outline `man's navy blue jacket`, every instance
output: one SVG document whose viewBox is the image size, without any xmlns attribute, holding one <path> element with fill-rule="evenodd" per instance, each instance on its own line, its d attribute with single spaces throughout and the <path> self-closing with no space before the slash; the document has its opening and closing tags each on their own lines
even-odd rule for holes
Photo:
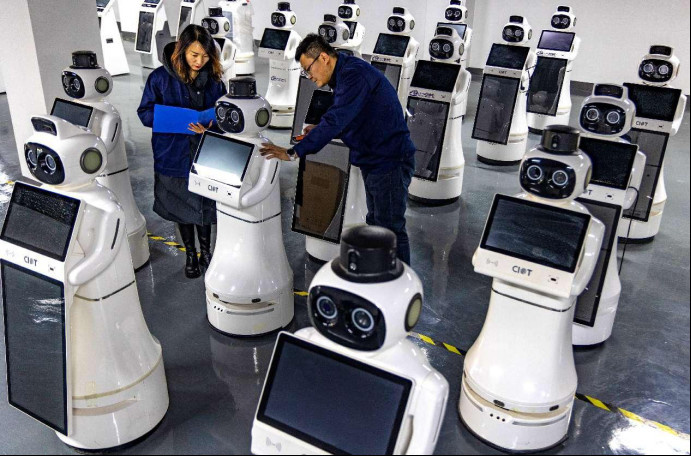
<svg viewBox="0 0 691 456">
<path fill-rule="evenodd" d="M 193 108 L 190 102 L 190 95 L 187 86 L 170 71 L 167 67 L 169 56 L 166 54 L 164 65 L 153 71 L 148 77 L 137 113 L 144 126 L 153 128 L 154 106 L 156 104 L 178 107 Z M 190 152 L 190 136 L 182 134 L 154 133 L 152 135 L 152 145 L 154 157 L 154 170 L 163 175 L 172 177 L 185 178 L 189 176 L 192 158 Z M 204 110 L 214 107 L 216 101 L 226 93 L 224 83 L 209 78 L 204 94 Z"/>
<path fill-rule="evenodd" d="M 415 148 L 405 121 L 397 93 L 384 74 L 363 60 L 340 52 L 329 86 L 334 90 L 334 103 L 323 116 L 318 126 L 309 133 L 294 149 L 300 157 L 318 152 L 339 134 L 345 145 L 350 148 L 350 162 L 367 172 L 378 173 L 387 171 L 414 157 Z"/>
</svg>

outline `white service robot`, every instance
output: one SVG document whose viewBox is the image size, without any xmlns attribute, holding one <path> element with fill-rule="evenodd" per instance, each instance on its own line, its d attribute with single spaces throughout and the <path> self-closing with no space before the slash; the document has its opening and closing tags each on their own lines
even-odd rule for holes
<svg viewBox="0 0 691 456">
<path fill-rule="evenodd" d="M 678 132 L 685 112 L 687 97 L 678 89 L 672 87 L 671 83 L 678 75 L 680 62 L 671 47 L 654 44 L 643 58 L 638 71 L 642 84 L 626 83 L 630 97 L 636 107 L 636 116 L 633 129 L 627 135 L 631 142 L 637 144 L 647 157 L 646 166 L 637 205 L 624 213 L 624 223 L 620 224 L 619 236 L 633 243 L 642 243 L 651 242 L 659 231 L 664 210 L 667 200 L 667 194 L 664 179 L 664 161 L 669 138 Z"/>
<path fill-rule="evenodd" d="M 463 41 L 464 49 L 463 55 L 460 56 L 460 63 L 463 69 L 467 69 L 467 57 L 471 43 L 473 30 L 467 25 L 469 13 L 464 1 L 458 0 L 450 0 L 449 7 L 446 8 L 444 16 L 446 22 L 438 22 L 436 27 L 447 26 L 454 28 L 457 32 L 459 36 Z"/>
<path fill-rule="evenodd" d="M 107 165 L 96 181 L 113 192 L 125 213 L 125 224 L 133 265 L 136 271 L 148 262 L 150 254 L 147 233 L 146 220 L 139 210 L 134 198 L 130 177 L 122 120 L 117 110 L 106 98 L 112 92 L 113 82 L 109 73 L 98 65 L 96 53 L 90 51 L 76 51 L 72 55 L 73 64 L 62 72 L 62 82 L 64 91 L 72 100 L 55 99 L 51 114 L 77 125 L 88 129 L 99 137 L 105 145 L 108 155 Z"/>
<path fill-rule="evenodd" d="M 205 276 L 207 311 L 208 320 L 216 330 L 229 335 L 250 336 L 264 334 L 286 326 L 292 321 L 294 313 L 293 276 L 285 251 L 282 234 L 279 177 L 280 162 L 276 159 L 267 160 L 258 153 L 262 143 L 269 142 L 260 133 L 268 127 L 271 117 L 271 106 L 257 94 L 255 78 L 244 77 L 231 80 L 228 94 L 217 101 L 215 110 L 219 126 L 226 134 L 205 131 L 199 146 L 189 178 L 189 191 L 217 201 L 217 234 L 213 257 Z"/>
<path fill-rule="evenodd" d="M 344 3 L 339 6 L 338 11 L 338 16 L 330 15 L 324 15 L 324 22 L 319 26 L 318 33 L 330 44 L 339 51 L 345 52 L 362 59 L 361 48 L 365 34 L 365 26 L 359 22 L 361 10 L 354 0 L 344 0 Z"/>
<path fill-rule="evenodd" d="M 511 16 L 509 22 L 503 29 L 502 36 L 504 43 L 493 43 L 485 68 L 472 135 L 474 139 L 478 140 L 476 152 L 478 161 L 492 165 L 515 165 L 521 161 L 526 151 L 528 132 L 526 105 L 530 73 L 535 63 L 535 55 L 527 45 L 532 36 L 532 29 L 525 18 L 518 16 Z"/>
<path fill-rule="evenodd" d="M 220 0 L 218 5 L 222 10 L 225 17 L 229 19 L 230 29 L 226 35 L 230 39 L 237 45 L 238 49 L 236 60 L 236 73 L 239 75 L 249 75 L 254 74 L 255 70 L 254 42 L 252 21 L 253 17 L 253 7 L 249 0 Z"/>
<path fill-rule="evenodd" d="M 556 13 L 552 17 L 551 23 L 553 30 L 543 30 L 537 46 L 537 62 L 531 76 L 527 97 L 527 116 L 529 131 L 540 134 L 547 125 L 568 125 L 572 106 L 570 88 L 574 61 L 578 55 L 581 39 L 572 31 L 576 24 L 576 18 L 569 6 L 559 6 Z"/>
<path fill-rule="evenodd" d="M 231 28 L 230 20 L 224 16 L 221 8 L 216 7 L 208 9 L 208 16 L 201 20 L 201 24 L 211 35 L 218 45 L 220 50 L 220 60 L 223 71 L 223 82 L 227 85 L 230 80 L 236 77 L 236 60 L 238 49 L 237 45 L 230 39 L 227 36 Z"/>
<path fill-rule="evenodd" d="M 156 428 L 168 409 L 169 401 L 161 345 L 150 333 L 143 315 L 124 228 L 125 214 L 113 193 L 94 181 L 107 165 L 106 147 L 96 135 L 55 116 L 35 116 L 31 120 L 35 132 L 25 145 L 24 154 L 32 178 L 41 182 L 42 186 L 18 182 L 15 186 L 0 237 L 5 324 L 8 394 L 10 404 L 56 431 L 59 438 L 68 445 L 83 450 L 98 450 L 122 446 L 145 436 Z"/>
<path fill-rule="evenodd" d="M 590 212 L 605 224 L 606 232 L 596 269 L 584 293 L 578 298 L 574 317 L 573 340 L 574 345 L 592 345 L 604 342 L 611 334 L 621 293 L 621 285 L 617 263 L 617 232 L 623 210 L 631 208 L 636 202 L 647 158 L 638 146 L 620 138 L 631 130 L 635 114 L 635 105 L 629 100 L 627 88 L 616 85 L 596 85 L 592 95 L 584 99 L 579 118 L 579 122 L 582 133 L 580 149 L 588 155 L 592 162 L 592 177 L 586 192 L 578 199 Z"/>
<path fill-rule="evenodd" d="M 175 36 L 179 38 L 181 34 L 188 25 L 201 25 L 201 21 L 205 17 L 206 11 L 204 0 L 181 0 L 180 4 L 179 17 L 177 29 Z"/>
<path fill-rule="evenodd" d="M 397 91 L 402 107 L 405 108 L 411 81 L 415 68 L 420 43 L 411 36 L 416 24 L 414 18 L 406 8 L 400 7 L 394 7 L 392 16 L 388 18 L 387 23 L 388 33 L 380 33 L 374 48 L 371 59 L 371 64 L 382 72 Z"/>
<path fill-rule="evenodd" d="M 162 64 L 161 60 L 162 52 L 166 44 L 172 40 L 168 21 L 163 3 L 163 0 L 144 0 L 140 7 L 135 42 L 135 51 L 139 53 L 143 67 L 154 69 L 160 67 Z"/>
<path fill-rule="evenodd" d="M 430 53 L 433 61 L 419 60 L 411 84 L 406 111 L 406 119 L 412 141 L 416 146 L 415 172 L 409 190 L 409 197 L 421 203 L 438 205 L 451 203 L 459 198 L 462 192 L 463 175 L 465 164 L 461 137 L 462 121 L 462 110 L 467 100 L 471 79 L 470 73 L 455 62 L 463 45 L 455 31 L 447 27 L 438 27 L 436 37 L 430 42 Z"/>
<path fill-rule="evenodd" d="M 126 56 L 125 51 L 116 18 L 114 6 L 117 0 L 96 0 L 99 22 L 101 43 L 103 52 L 104 66 L 112 76 L 130 73 L 129 67 Z"/>
<path fill-rule="evenodd" d="M 415 272 L 396 258 L 396 238 L 390 230 L 374 226 L 361 226 L 344 233 L 340 256 L 322 267 L 309 288 L 308 313 L 313 327 L 300 330 L 293 335 L 283 332 L 278 338 L 253 424 L 251 452 L 255 454 L 432 454 L 437 443 L 449 393 L 448 381 L 430 365 L 424 352 L 407 338 L 420 318 L 423 304 L 423 287 Z"/>
<path fill-rule="evenodd" d="M 548 126 L 544 131 L 541 144 L 527 153 L 520 167 L 520 182 L 524 192 L 514 197 L 496 195 L 479 247 L 473 257 L 475 272 L 493 277 L 489 308 L 481 333 L 467 354 L 464 363 L 459 409 L 462 421 L 474 435 L 493 446 L 512 452 L 534 452 L 550 448 L 563 442 L 567 437 L 577 385 L 577 379 L 572 346 L 572 324 L 577 297 L 584 291 L 595 268 L 605 230 L 604 225 L 575 200 L 588 187 L 591 165 L 590 159 L 579 148 L 579 130 L 564 126 Z"/>
<path fill-rule="evenodd" d="M 270 59 L 270 74 L 269 83 L 265 98 L 272 107 L 273 111 L 270 127 L 291 129 L 294 118 L 296 101 L 301 69 L 300 63 L 295 60 L 295 53 L 302 38 L 293 29 L 297 21 L 295 13 L 291 11 L 289 2 L 279 2 L 277 10 L 272 13 L 271 18 L 272 27 L 265 29 L 259 46 L 258 57 Z"/>
</svg>

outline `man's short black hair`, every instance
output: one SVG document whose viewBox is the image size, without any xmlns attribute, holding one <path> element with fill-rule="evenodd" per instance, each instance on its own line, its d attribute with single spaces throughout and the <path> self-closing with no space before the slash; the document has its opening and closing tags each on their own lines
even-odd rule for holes
<svg viewBox="0 0 691 456">
<path fill-rule="evenodd" d="M 311 58 L 316 58 L 323 52 L 327 53 L 329 56 L 336 57 L 338 55 L 335 49 L 321 36 L 310 32 L 302 41 L 299 45 L 296 50 L 295 58 L 296 62 L 299 62 L 302 55 L 306 55 Z"/>
</svg>

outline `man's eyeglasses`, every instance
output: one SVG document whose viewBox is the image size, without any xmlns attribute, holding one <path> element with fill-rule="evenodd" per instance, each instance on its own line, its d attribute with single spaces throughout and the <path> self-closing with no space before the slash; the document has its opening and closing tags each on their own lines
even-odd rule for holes
<svg viewBox="0 0 691 456">
<path fill-rule="evenodd" d="M 311 77 L 310 72 L 311 68 L 318 59 L 318 57 L 316 58 L 314 58 L 312 63 L 305 69 L 301 70 L 301 75 L 307 78 L 309 78 Z"/>
</svg>

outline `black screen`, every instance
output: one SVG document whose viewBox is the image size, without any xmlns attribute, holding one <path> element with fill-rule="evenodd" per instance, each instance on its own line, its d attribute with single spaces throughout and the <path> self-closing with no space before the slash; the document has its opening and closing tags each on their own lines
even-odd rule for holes
<svg viewBox="0 0 691 456">
<path fill-rule="evenodd" d="M 107 6 L 110 1 L 111 0 L 96 0 L 97 8 L 101 8 L 103 9 Z"/>
<path fill-rule="evenodd" d="M 289 40 L 290 35 L 290 31 L 286 30 L 282 30 L 272 29 L 267 28 L 264 32 L 260 45 L 261 48 L 273 49 L 283 51 L 286 47 Z"/>
<path fill-rule="evenodd" d="M 67 393 L 66 370 L 65 315 L 64 289 L 61 283 L 16 266 L 3 260 L 1 266 L 7 368 L 8 396 L 10 404 L 63 434 L 67 435 Z"/>
<path fill-rule="evenodd" d="M 409 96 L 407 107 L 407 124 L 410 131 L 410 136 L 416 148 L 415 163 L 415 176 L 422 179 L 437 181 L 440 161 L 448 116 L 449 104 L 442 102 L 421 99 Z"/>
<path fill-rule="evenodd" d="M 440 27 L 446 27 L 451 28 L 456 30 L 461 39 L 464 39 L 467 28 L 467 24 L 456 24 L 440 22 L 438 23 L 437 24 L 437 28 Z"/>
<path fill-rule="evenodd" d="M 555 116 L 558 108 L 559 101 L 567 66 L 568 61 L 564 59 L 559 59 L 543 57 L 538 57 L 536 66 L 532 75 L 528 92 L 527 108 L 527 112 Z"/>
<path fill-rule="evenodd" d="M 461 67 L 458 65 L 439 62 L 433 62 L 425 60 L 420 60 L 417 64 L 411 84 L 412 87 L 452 93 L 454 89 Z"/>
<path fill-rule="evenodd" d="M 397 65 L 380 62 L 372 62 L 372 66 L 376 68 L 384 74 L 388 80 L 397 92 L 400 84 L 400 77 L 402 69 L 401 65 Z"/>
<path fill-rule="evenodd" d="M 484 75 L 472 134 L 472 138 L 502 144 L 507 144 L 509 136 L 515 103 L 521 79 L 503 77 L 486 74 Z"/>
<path fill-rule="evenodd" d="M 180 12 L 178 32 L 178 37 L 182 33 L 187 26 L 191 23 L 192 8 L 187 6 L 182 6 Z"/>
<path fill-rule="evenodd" d="M 313 93 L 305 119 L 306 124 L 316 125 L 320 123 L 323 116 L 333 104 L 334 100 L 334 96 L 333 92 L 320 90 L 317 90 Z"/>
<path fill-rule="evenodd" d="M 381 33 L 379 36 L 373 52 L 374 54 L 394 56 L 397 57 L 403 57 L 407 49 L 411 37 L 406 36 L 386 34 Z"/>
<path fill-rule="evenodd" d="M 257 415 L 258 420 L 331 453 L 338 454 L 392 454 L 396 443 L 413 383 L 406 379 L 282 333 L 278 339 Z"/>
<path fill-rule="evenodd" d="M 665 156 L 667 144 L 669 137 L 668 133 L 661 133 L 637 129 L 633 129 L 624 137 L 633 143 L 638 145 L 640 150 L 646 155 L 646 165 L 644 169 L 644 174 L 642 179 L 637 202 L 635 206 L 625 211 L 624 216 L 642 221 L 648 221 L 655 193 Z"/>
<path fill-rule="evenodd" d="M 349 27 L 350 39 L 353 39 L 355 35 L 358 24 L 357 22 L 351 21 L 344 21 L 344 24 Z"/>
<path fill-rule="evenodd" d="M 154 20 L 154 12 L 140 12 L 139 17 L 136 46 L 135 49 L 141 52 L 151 52 L 153 36 Z"/>
<path fill-rule="evenodd" d="M 616 142 L 593 138 L 581 137 L 579 148 L 585 152 L 590 158 L 592 162 L 592 174 L 591 183 L 608 187 L 624 190 L 628 188 L 631 172 L 638 148 L 635 144 Z"/>
<path fill-rule="evenodd" d="M 497 194 L 482 238 L 481 247 L 485 249 L 571 273 L 575 271 L 590 221 L 589 215 Z"/>
<path fill-rule="evenodd" d="M 80 204 L 79 200 L 23 184 L 17 182 L 13 192 L 0 239 L 60 261 L 64 261 L 66 256 Z"/>
<path fill-rule="evenodd" d="M 513 46 L 495 43 L 492 46 L 486 65 L 488 66 L 519 70 L 523 69 L 530 50 L 530 47 L 520 46 Z"/>
<path fill-rule="evenodd" d="M 84 127 L 88 127 L 93 111 L 92 107 L 72 102 L 58 98 L 56 98 L 50 114 L 63 119 L 75 125 Z"/>
<path fill-rule="evenodd" d="M 222 135 L 207 131 L 204 135 L 200 144 L 195 162 L 197 164 L 234 175 L 238 177 L 241 182 L 243 180 L 254 148 L 253 144 L 240 141 Z"/>
<path fill-rule="evenodd" d="M 568 52 L 570 51 L 576 34 L 572 32 L 561 32 L 546 30 L 542 31 L 540 40 L 537 47 L 540 49 L 557 51 Z"/>
<path fill-rule="evenodd" d="M 636 117 L 673 122 L 681 94 L 681 90 L 669 88 L 649 86 L 638 84 L 627 83 L 623 85 L 628 88 L 629 98 L 636 106 Z"/>
</svg>

